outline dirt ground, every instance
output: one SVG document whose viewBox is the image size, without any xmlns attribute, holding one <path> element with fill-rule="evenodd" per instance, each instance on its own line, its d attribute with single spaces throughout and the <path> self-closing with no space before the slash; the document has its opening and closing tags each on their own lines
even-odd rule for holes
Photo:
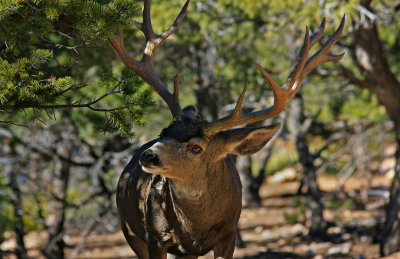
<svg viewBox="0 0 400 259">
<path fill-rule="evenodd" d="M 324 218 L 332 223 L 328 230 L 329 236 L 326 240 L 312 240 L 307 237 L 308 221 L 309 216 L 306 211 L 304 197 L 295 195 L 300 183 L 292 179 L 264 185 L 260 191 L 263 198 L 262 206 L 254 208 L 244 208 L 239 222 L 240 234 L 245 244 L 244 248 L 235 248 L 234 258 L 326 258 L 379 258 L 379 239 L 384 220 L 384 202 L 387 198 L 387 190 L 391 180 L 388 176 L 373 177 L 371 183 L 367 205 L 361 205 L 360 190 L 365 184 L 362 179 L 353 176 L 345 183 L 344 188 L 347 196 L 334 199 L 335 188 L 338 184 L 336 177 L 319 177 L 319 183 L 324 195 L 325 205 Z M 79 259 L 94 258 L 111 259 L 136 258 L 123 236 L 121 231 L 107 235 L 99 235 L 93 234 L 84 239 L 79 237 L 66 237 L 66 242 L 73 246 L 81 246 L 80 253 L 72 248 L 66 250 L 67 258 L 75 258 Z M 38 250 L 32 249 L 28 252 L 32 258 L 39 258 Z M 201 258 L 212 258 L 212 252 Z M 389 257 L 387 258 L 400 258 L 400 254 Z"/>
</svg>

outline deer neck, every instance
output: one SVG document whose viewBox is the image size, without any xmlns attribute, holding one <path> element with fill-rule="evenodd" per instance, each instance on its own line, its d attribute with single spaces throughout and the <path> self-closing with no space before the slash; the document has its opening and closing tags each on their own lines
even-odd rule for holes
<svg viewBox="0 0 400 259">
<path fill-rule="evenodd" d="M 204 218 L 203 212 L 224 205 L 218 204 L 221 199 L 223 200 L 225 195 L 222 191 L 223 190 L 222 186 L 230 186 L 229 177 L 229 173 L 227 172 L 225 163 L 222 160 L 221 162 L 207 167 L 208 170 L 203 170 L 200 172 L 196 172 L 192 175 L 196 177 L 189 177 L 186 179 L 170 179 L 170 187 L 174 206 L 177 212 L 178 213 L 186 211 L 191 211 L 190 216 Z"/>
<path fill-rule="evenodd" d="M 205 195 L 206 195 L 207 183 L 203 180 L 198 180 L 197 184 L 193 181 L 184 181 L 180 179 L 170 179 L 170 187 L 173 193 L 175 199 L 183 202 L 196 204 L 202 201 Z"/>
<path fill-rule="evenodd" d="M 229 185 L 229 176 L 225 164 L 223 161 L 216 163 L 212 164 L 193 172 L 188 173 L 186 178 L 182 179 L 170 179 L 170 183 L 171 189 L 174 194 L 175 199 L 187 203 L 192 203 L 195 205 L 200 202 L 206 201 L 211 198 L 215 199 L 215 195 L 222 190 L 221 186 L 225 186 Z"/>
</svg>

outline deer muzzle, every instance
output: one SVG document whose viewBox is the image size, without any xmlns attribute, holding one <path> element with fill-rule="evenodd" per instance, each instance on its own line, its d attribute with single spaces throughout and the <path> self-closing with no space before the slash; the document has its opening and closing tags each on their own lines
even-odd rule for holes
<svg viewBox="0 0 400 259">
<path fill-rule="evenodd" d="M 157 154 L 151 149 L 146 149 L 141 155 L 139 162 L 140 163 L 142 167 L 152 167 L 156 166 L 157 167 L 161 165 L 161 163 L 158 154 Z"/>
</svg>

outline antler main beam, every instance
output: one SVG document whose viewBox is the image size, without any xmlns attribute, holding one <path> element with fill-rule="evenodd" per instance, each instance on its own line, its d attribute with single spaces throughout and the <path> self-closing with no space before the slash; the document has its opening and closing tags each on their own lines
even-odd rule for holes
<svg viewBox="0 0 400 259">
<path fill-rule="evenodd" d="M 335 32 L 321 48 L 313 55 L 307 59 L 309 52 L 313 45 L 322 38 L 326 23 L 324 18 L 318 29 L 310 36 L 308 28 L 306 29 L 306 33 L 303 45 L 299 52 L 296 64 L 293 69 L 288 78 L 281 88 L 272 77 L 259 65 L 255 63 L 254 64 L 271 86 L 274 94 L 274 105 L 264 109 L 257 111 L 246 113 L 242 112 L 242 106 L 247 88 L 246 84 L 238 100 L 234 112 L 230 115 L 210 123 L 205 129 L 205 135 L 210 136 L 210 137 L 223 130 L 237 126 L 251 123 L 267 119 L 275 116 L 280 113 L 299 90 L 304 79 L 314 68 L 323 63 L 331 61 L 339 61 L 344 55 L 344 53 L 337 55 L 329 54 L 331 48 L 339 39 L 343 30 L 345 21 L 345 17 L 344 15 L 339 26 Z"/>
<path fill-rule="evenodd" d="M 149 84 L 152 88 L 167 104 L 174 118 L 183 114 L 179 101 L 179 97 L 177 85 L 175 85 L 173 94 L 170 92 L 166 86 L 160 79 L 155 72 L 153 66 L 153 62 L 156 49 L 172 34 L 175 32 L 186 14 L 190 0 L 187 0 L 181 11 L 174 22 L 171 27 L 161 34 L 156 34 L 153 29 L 150 15 L 151 7 L 151 0 L 145 0 L 143 8 L 143 23 L 135 22 L 136 27 L 143 32 L 146 42 L 144 52 L 141 60 L 136 60 L 129 55 L 125 48 L 123 37 L 123 30 L 119 28 L 117 34 L 107 38 L 117 54 L 126 66 L 140 76 L 145 82 Z"/>
</svg>

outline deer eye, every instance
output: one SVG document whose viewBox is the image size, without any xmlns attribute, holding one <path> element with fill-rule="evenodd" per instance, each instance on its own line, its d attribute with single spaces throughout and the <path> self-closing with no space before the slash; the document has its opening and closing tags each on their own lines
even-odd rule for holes
<svg viewBox="0 0 400 259">
<path fill-rule="evenodd" d="M 198 145 L 193 145 L 192 147 L 191 145 L 190 151 L 195 154 L 200 154 L 202 152 L 202 148 Z"/>
</svg>

